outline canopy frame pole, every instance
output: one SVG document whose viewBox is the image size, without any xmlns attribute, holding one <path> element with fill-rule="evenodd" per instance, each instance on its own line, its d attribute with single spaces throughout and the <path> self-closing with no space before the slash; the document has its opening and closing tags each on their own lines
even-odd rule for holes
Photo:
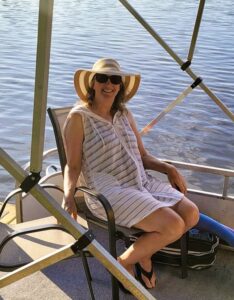
<svg viewBox="0 0 234 300">
<path fill-rule="evenodd" d="M 93 239 L 87 247 L 86 247 L 89 252 L 107 269 L 134 295 L 138 299 L 149 300 L 153 300 L 155 299 L 136 279 L 132 277 L 126 269 L 122 267 L 114 257 L 94 239 Z M 55 199 L 38 184 L 36 184 L 30 189 L 29 193 L 38 200 L 38 202 L 54 216 L 70 233 L 78 241 L 80 237 L 85 234 L 86 230 L 71 217 L 60 205 Z M 0 150 L 0 163 L 15 179 L 17 181 L 21 183 L 27 175 L 27 172 L 20 167 L 1 147 Z M 17 277 L 17 271 L 15 274 L 14 281 L 18 280 Z M 1 285 L 1 278 L 0 280 L 0 287 Z"/>
<path fill-rule="evenodd" d="M 44 143 L 46 112 L 47 101 L 48 85 L 49 70 L 50 56 L 51 42 L 52 26 L 53 8 L 54 0 L 40 0 L 39 7 L 38 30 L 37 52 L 36 63 L 35 85 L 34 90 L 34 103 L 33 120 L 32 133 L 31 148 L 30 171 L 34 174 L 40 174 L 42 167 L 42 160 Z"/>
<path fill-rule="evenodd" d="M 140 15 L 126 0 L 119 0 L 127 9 L 138 21 L 151 35 L 168 53 L 181 67 L 184 63 L 183 60 L 178 56 L 162 38 L 156 32 Z M 234 123 L 234 115 L 220 99 L 202 82 L 199 86 L 206 92 L 209 96 L 223 111 Z M 188 67 L 184 71 L 194 80 L 199 77 Z"/>
<path fill-rule="evenodd" d="M 190 62 L 192 62 L 192 60 L 196 44 L 197 39 L 200 26 L 204 9 L 205 4 L 205 0 L 200 0 L 197 16 L 192 37 L 189 51 L 187 59 Z"/>
</svg>

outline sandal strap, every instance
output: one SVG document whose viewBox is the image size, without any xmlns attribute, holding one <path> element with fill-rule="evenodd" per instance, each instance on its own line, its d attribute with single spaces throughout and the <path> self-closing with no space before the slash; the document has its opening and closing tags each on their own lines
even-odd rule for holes
<svg viewBox="0 0 234 300">
<path fill-rule="evenodd" d="M 136 262 L 136 267 L 139 269 L 142 274 L 150 280 L 151 280 L 153 273 L 153 265 L 152 263 L 151 271 L 149 272 L 145 271 L 138 262 L 137 264 Z"/>
</svg>

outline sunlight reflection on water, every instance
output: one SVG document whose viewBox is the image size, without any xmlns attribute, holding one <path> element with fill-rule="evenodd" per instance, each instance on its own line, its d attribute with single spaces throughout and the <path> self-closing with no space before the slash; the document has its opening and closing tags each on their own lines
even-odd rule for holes
<svg viewBox="0 0 234 300">
<path fill-rule="evenodd" d="M 77 100 L 73 85 L 73 73 L 78 68 L 90 68 L 98 57 L 110 57 L 117 58 L 124 69 L 142 73 L 142 82 L 138 93 L 129 105 L 136 117 L 140 130 L 183 91 L 192 81 L 141 26 L 118 1 L 111 0 L 97 1 L 85 0 L 81 1 L 55 0 L 49 88 L 48 93 L 48 106 L 58 106 L 71 105 Z M 0 145 L 22 165 L 29 160 L 31 138 L 37 29 L 38 1 L 25 0 L 21 1 L 0 1 L 0 107 Z M 144 140 L 146 147 L 157 157 L 234 169 L 234 154 L 233 123 L 203 91 L 197 89 L 177 107 L 159 122 Z M 226 0 L 221 3 L 213 0 L 206 4 L 193 61 L 192 68 L 227 106 L 234 112 L 234 54 L 234 14 L 231 0 Z M 186 60 L 197 11 L 197 1 L 177 1 L 175 6 L 175 1 L 139 1 L 135 0 L 130 2 L 182 59 Z M 217 181 L 211 177 L 200 180 L 200 175 L 188 179 L 194 186 L 209 186 L 210 190 L 216 192 L 217 188 Z M 54 147 L 55 143 L 50 124 L 47 119 L 45 149 Z M 1 194 L 9 191 L 6 172 L 0 169 L 1 183 Z M 234 191 L 233 181 L 230 188 Z"/>
</svg>

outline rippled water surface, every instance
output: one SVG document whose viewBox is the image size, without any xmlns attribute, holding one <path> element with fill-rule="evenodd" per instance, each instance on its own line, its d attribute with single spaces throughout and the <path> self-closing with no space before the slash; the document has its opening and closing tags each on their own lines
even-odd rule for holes
<svg viewBox="0 0 234 300">
<path fill-rule="evenodd" d="M 179 66 L 117 0 L 54 0 L 54 8 L 53 29 L 48 97 L 48 106 L 58 106 L 71 105 L 77 100 L 73 85 L 73 73 L 78 68 L 89 68 L 100 57 L 112 57 L 118 59 L 124 69 L 142 73 L 142 81 L 138 94 L 130 101 L 129 105 L 136 117 L 140 130 L 183 91 L 193 80 L 181 71 Z M 0 0 L 0 146 L 10 154 L 21 165 L 26 163 L 30 156 L 36 49 L 37 37 L 38 0 Z M 177 107 L 159 122 L 144 139 L 146 147 L 157 157 L 234 169 L 234 124 L 215 103 L 201 89 L 196 89 Z M 234 8 L 231 0 L 216 1 L 211 0 L 206 3 L 192 65 L 193 72 L 203 78 L 204 82 L 223 102 L 234 113 Z M 199 1 L 173 1 L 131 0 L 130 2 L 182 59 L 186 60 L 189 48 Z M 204 185 L 214 192 L 223 183 L 215 178 L 204 178 L 201 183 L 200 176 L 192 176 L 188 175 L 188 179 L 191 184 L 198 186 Z M 0 196 L 4 196 L 12 188 L 6 171 L 0 169 Z M 47 119 L 45 149 L 54 147 L 55 143 L 51 126 Z"/>
</svg>

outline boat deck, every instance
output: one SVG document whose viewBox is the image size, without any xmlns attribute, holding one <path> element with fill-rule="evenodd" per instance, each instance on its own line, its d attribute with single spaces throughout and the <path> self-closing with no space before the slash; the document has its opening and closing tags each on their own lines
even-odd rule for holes
<svg viewBox="0 0 234 300">
<path fill-rule="evenodd" d="M 234 300 L 234 252 L 219 248 L 215 264 L 211 268 L 203 270 L 189 270 L 189 276 L 185 279 L 180 279 L 180 268 L 162 265 L 155 265 L 155 270 L 157 271 L 158 281 L 157 287 L 151 291 L 152 295 L 157 299 L 162 300 L 177 300 L 175 299 L 186 300 L 201 299 L 208 300 Z M 72 299 L 85 300 L 90 299 L 90 296 L 83 267 L 80 258 L 72 258 L 60 262 L 41 271 L 29 276 L 1 289 L 1 293 L 0 299 L 9 300 L 54 299 Z M 93 280 L 93 287 L 95 295 L 95 299 L 111 300 L 111 283 L 109 274 L 101 264 L 94 258 L 90 257 L 88 259 Z M 105 246 L 105 236 L 100 233 L 95 233 L 96 239 Z M 133 296 L 124 294 L 120 291 L 120 299 L 135 299 Z M 124 248 L 120 241 L 118 251 Z M 0 272 L 0 277 L 6 273 Z"/>
</svg>

